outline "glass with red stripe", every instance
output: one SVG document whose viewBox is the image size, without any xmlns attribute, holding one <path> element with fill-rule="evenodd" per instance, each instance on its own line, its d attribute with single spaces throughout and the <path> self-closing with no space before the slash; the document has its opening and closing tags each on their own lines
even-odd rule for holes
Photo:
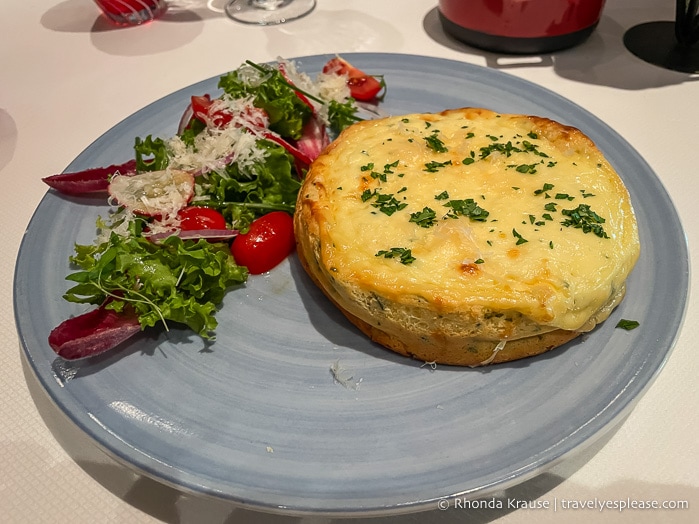
<svg viewBox="0 0 699 524">
<path fill-rule="evenodd" d="M 166 11 L 167 7 L 166 0 L 95 0 L 95 2 L 100 8 L 107 19 L 114 24 L 125 26 L 132 25 L 137 25 L 149 22 L 159 17 Z"/>
</svg>

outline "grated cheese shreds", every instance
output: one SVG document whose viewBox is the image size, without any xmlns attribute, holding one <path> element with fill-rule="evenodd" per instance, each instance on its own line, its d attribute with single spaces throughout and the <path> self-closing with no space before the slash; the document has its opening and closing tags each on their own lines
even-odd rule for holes
<svg viewBox="0 0 699 524">
<path fill-rule="evenodd" d="M 506 340 L 502 340 L 498 342 L 498 343 L 493 350 L 493 351 L 489 358 L 479 364 L 482 365 L 486 365 L 491 363 L 495 358 L 498 353 L 502 350 L 503 350 L 507 342 Z"/>
<path fill-rule="evenodd" d="M 112 177 L 109 187 L 109 193 L 119 204 L 129 208 L 136 212 L 150 216 L 161 216 L 174 215 L 187 204 L 194 191 L 194 178 L 189 172 L 173 168 L 169 167 L 160 171 L 151 171 L 129 176 L 121 175 Z"/>
<path fill-rule="evenodd" d="M 193 147 L 187 145 L 178 135 L 165 142 L 170 156 L 170 165 L 180 169 L 195 171 L 204 174 L 215 170 L 224 176 L 223 170 L 234 158 L 242 171 L 253 164 L 263 160 L 267 154 L 266 150 L 258 147 L 256 142 L 258 138 L 256 130 L 266 128 L 269 120 L 253 105 L 251 97 L 240 99 L 233 99 L 229 97 L 224 97 L 213 102 L 212 111 L 224 110 L 232 114 L 232 120 L 225 128 L 207 126 L 206 130 L 195 137 Z"/>
<path fill-rule="evenodd" d="M 346 102 L 350 97 L 350 92 L 347 82 L 347 76 L 345 75 L 319 73 L 314 81 L 309 75 L 303 72 L 299 72 L 295 62 L 278 57 L 278 62 L 283 64 L 286 69 L 287 75 L 293 84 L 302 90 L 326 101 L 335 101 L 341 103 Z M 311 100 L 317 114 L 327 126 L 328 124 L 328 104 L 319 104 Z"/>
<path fill-rule="evenodd" d="M 358 390 L 361 383 L 363 379 L 355 380 L 353 374 L 348 370 L 340 366 L 339 360 L 332 363 L 330 367 L 331 374 L 332 374 L 335 381 L 347 389 Z"/>
<path fill-rule="evenodd" d="M 204 130 L 192 138 L 192 144 L 187 144 L 178 134 L 164 140 L 169 159 L 167 170 L 180 170 L 200 176 L 214 171 L 223 177 L 227 176 L 225 168 L 235 160 L 241 175 L 247 174 L 256 163 L 264 162 L 269 150 L 259 146 L 258 141 L 270 135 L 268 115 L 254 105 L 254 96 L 234 98 L 225 93 L 220 97 L 213 100 L 209 114 L 214 115 L 218 112 L 232 116 L 224 127 L 208 121 Z M 287 78 L 301 90 L 321 100 L 344 103 L 351 97 L 346 75 L 319 73 L 315 80 L 305 73 L 299 71 L 294 61 L 279 58 L 278 62 L 284 66 Z M 156 234 L 172 231 L 180 226 L 177 212 L 182 206 L 181 202 L 164 202 L 162 198 L 156 203 L 163 209 L 155 209 L 156 202 L 149 201 L 147 195 L 139 195 L 139 201 L 154 216 L 149 226 L 150 233 Z M 124 236 L 129 236 L 129 223 L 137 217 L 128 206 L 111 213 L 109 224 L 103 222 L 99 239 L 107 240 L 111 232 Z M 252 87 L 259 85 L 268 78 L 269 74 L 249 65 L 244 64 L 237 70 L 240 80 Z M 325 125 L 329 125 L 327 104 L 310 100 L 317 115 Z M 193 200 L 202 200 L 204 196 L 194 195 Z M 203 114 L 197 118 L 207 118 Z M 166 186 L 163 191 L 170 191 Z"/>
</svg>

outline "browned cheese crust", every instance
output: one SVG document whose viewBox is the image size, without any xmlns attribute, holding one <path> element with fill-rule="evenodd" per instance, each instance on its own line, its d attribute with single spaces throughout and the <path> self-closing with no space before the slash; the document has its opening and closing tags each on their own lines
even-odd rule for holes
<svg viewBox="0 0 699 524">
<path fill-rule="evenodd" d="M 344 131 L 311 166 L 299 194 L 294 221 L 299 260 L 312 280 L 358 329 L 374 341 L 398 353 L 430 363 L 477 366 L 510 361 L 543 353 L 566 343 L 604 320 L 624 296 L 625 282 L 638 257 L 640 248 L 636 222 L 627 189 L 594 143 L 579 130 L 541 117 L 499 114 L 484 109 L 466 108 L 434 114 L 413 114 L 357 123 Z"/>
</svg>

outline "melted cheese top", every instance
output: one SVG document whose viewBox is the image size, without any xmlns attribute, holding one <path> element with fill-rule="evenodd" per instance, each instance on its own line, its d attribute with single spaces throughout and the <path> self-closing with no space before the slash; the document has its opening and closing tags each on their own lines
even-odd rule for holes
<svg viewBox="0 0 699 524">
<path fill-rule="evenodd" d="M 321 186 L 324 196 L 319 202 L 323 240 L 320 255 L 324 266 L 339 280 L 356 284 L 399 302 L 406 300 L 423 300 L 438 313 L 475 308 L 518 312 L 544 326 L 578 331 L 618 295 L 639 254 L 637 226 L 628 193 L 617 174 L 590 140 L 577 130 L 542 118 L 495 114 L 487 110 L 467 109 L 434 114 L 416 114 L 363 122 L 348 129 L 313 166 L 308 181 Z"/>
</svg>

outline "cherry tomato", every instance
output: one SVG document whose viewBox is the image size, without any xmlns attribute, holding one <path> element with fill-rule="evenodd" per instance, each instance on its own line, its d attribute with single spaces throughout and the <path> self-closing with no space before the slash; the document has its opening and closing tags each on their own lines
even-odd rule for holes
<svg viewBox="0 0 699 524">
<path fill-rule="evenodd" d="M 295 249 L 295 242 L 292 217 L 288 213 L 281 211 L 275 211 L 260 217 L 253 221 L 248 232 L 237 236 L 232 243 L 231 252 L 237 264 L 247 267 L 250 274 L 260 274 L 270 270 L 283 261 Z"/>
<path fill-rule="evenodd" d="M 201 96 L 191 96 L 191 106 L 193 117 L 206 124 L 210 122 L 217 127 L 225 127 L 232 119 L 232 115 L 225 111 L 219 110 L 211 112 L 212 101 L 210 95 L 206 94 Z"/>
<path fill-rule="evenodd" d="M 347 84 L 350 90 L 350 94 L 354 99 L 362 101 L 367 101 L 375 98 L 384 86 L 383 82 L 372 76 L 365 73 L 342 58 L 337 57 L 328 61 L 323 68 L 323 73 L 335 73 L 339 75 L 348 75 Z"/>
<path fill-rule="evenodd" d="M 178 217 L 180 220 L 180 229 L 184 231 L 193 231 L 207 229 L 215 230 L 216 229 L 226 229 L 226 221 L 222 214 L 215 210 L 210 208 L 199 206 L 189 206 L 178 211 Z"/>
</svg>

